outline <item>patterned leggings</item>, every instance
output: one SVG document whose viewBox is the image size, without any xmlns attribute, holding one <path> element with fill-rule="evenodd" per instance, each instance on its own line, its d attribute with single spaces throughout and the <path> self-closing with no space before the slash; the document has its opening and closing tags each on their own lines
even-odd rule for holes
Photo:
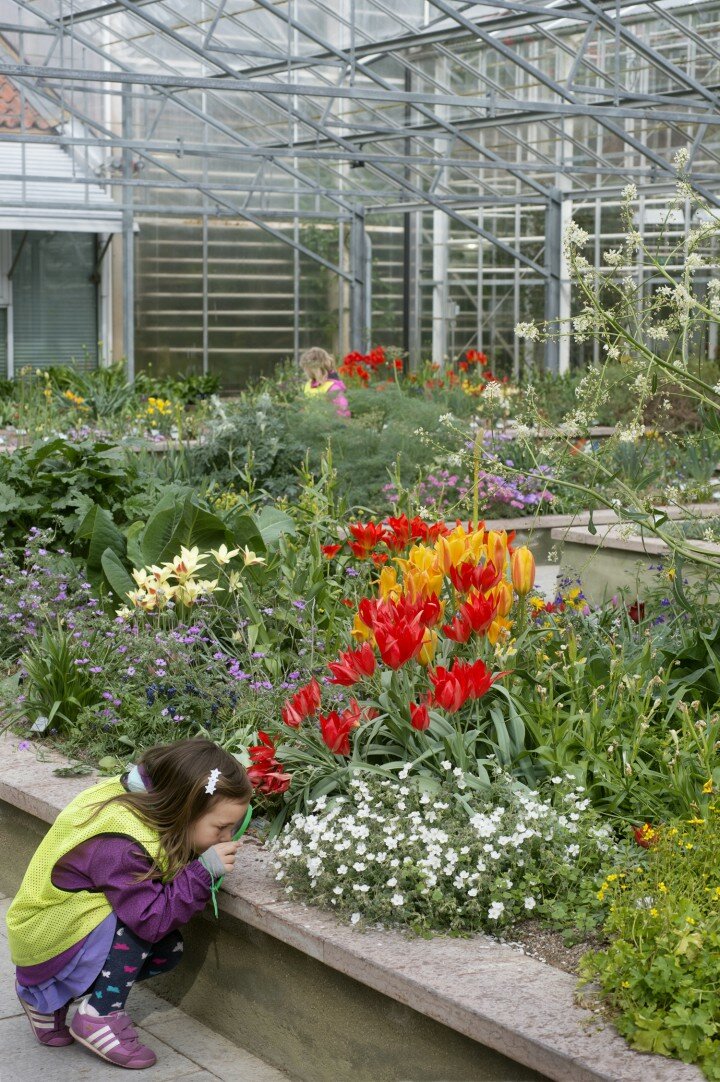
<svg viewBox="0 0 720 1082">
<path fill-rule="evenodd" d="M 111 948 L 100 973 L 88 992 L 92 1006 L 102 1015 L 123 1009 L 130 991 L 135 982 L 167 972 L 174 968 L 182 959 L 183 943 L 180 933 L 176 931 L 170 933 L 157 943 L 151 943 L 138 938 L 125 926 L 118 923 Z"/>
</svg>

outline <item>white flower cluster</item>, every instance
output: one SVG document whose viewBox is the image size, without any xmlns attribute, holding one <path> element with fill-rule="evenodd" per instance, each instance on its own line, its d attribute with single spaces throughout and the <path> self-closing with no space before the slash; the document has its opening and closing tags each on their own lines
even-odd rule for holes
<svg viewBox="0 0 720 1082">
<path fill-rule="evenodd" d="M 456 776 L 463 771 L 447 762 L 448 783 L 440 789 L 423 787 L 422 781 L 354 780 L 349 795 L 326 807 L 324 798 L 307 815 L 296 815 L 271 847 L 276 855 L 277 880 L 288 882 L 286 888 L 313 903 L 332 907 L 350 916 L 388 923 L 408 923 L 429 928 L 480 929 L 506 924 L 561 894 L 563 883 L 578 876 L 577 865 L 597 871 L 615 851 L 611 831 L 594 817 L 582 787 L 571 788 L 563 797 L 560 807 L 502 776 L 484 796 L 463 794 L 465 808 L 457 801 Z M 472 801 L 473 814 L 468 817 L 465 807 Z"/>
<path fill-rule="evenodd" d="M 564 245 L 569 248 L 575 247 L 582 248 L 588 241 L 590 235 L 573 220 L 568 225 L 564 234 Z"/>
<path fill-rule="evenodd" d="M 521 322 L 516 324 L 514 331 L 517 338 L 533 341 L 539 340 L 540 334 L 540 328 L 533 322 Z"/>
</svg>

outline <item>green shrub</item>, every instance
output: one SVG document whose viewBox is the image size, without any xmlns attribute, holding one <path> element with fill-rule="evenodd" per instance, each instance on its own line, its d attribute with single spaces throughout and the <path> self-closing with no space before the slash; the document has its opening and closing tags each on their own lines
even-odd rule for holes
<svg viewBox="0 0 720 1082">
<path fill-rule="evenodd" d="M 700 1065 L 709 1079 L 720 1080 L 720 868 L 717 855 L 720 842 L 720 812 L 713 804 L 706 819 L 695 819 L 659 830 L 642 866 L 633 873 L 612 877 L 604 883 L 599 894 L 612 900 L 605 930 L 613 940 L 607 949 L 585 957 L 582 968 L 585 978 L 598 981 L 618 1028 L 632 1046 L 644 1052 L 655 1052 Z"/>
</svg>

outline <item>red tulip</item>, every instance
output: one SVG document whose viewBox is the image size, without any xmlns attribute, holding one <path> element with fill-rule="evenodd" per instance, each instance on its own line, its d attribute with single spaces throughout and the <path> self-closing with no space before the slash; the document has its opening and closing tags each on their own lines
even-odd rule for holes
<svg viewBox="0 0 720 1082">
<path fill-rule="evenodd" d="M 496 570 L 495 564 L 491 561 L 482 564 L 474 565 L 469 561 L 465 561 L 458 566 L 452 566 L 449 571 L 449 576 L 456 590 L 460 593 L 468 594 L 473 587 L 483 593 L 493 588 L 499 581 L 502 575 L 502 569 Z"/>
<path fill-rule="evenodd" d="M 464 669 L 464 676 L 468 690 L 468 698 L 477 699 L 486 694 L 495 682 L 508 673 L 508 671 L 504 671 L 493 674 L 480 659 L 472 664 L 466 665 Z"/>
<path fill-rule="evenodd" d="M 351 686 L 366 676 L 370 676 L 374 673 L 376 665 L 375 655 L 372 646 L 368 643 L 364 643 L 358 650 L 349 650 L 340 654 L 340 660 L 336 662 L 329 662 L 328 667 L 333 674 L 333 678 L 330 682 L 334 684 L 345 686 Z"/>
<path fill-rule="evenodd" d="M 327 716 L 319 715 L 320 728 L 323 741 L 333 753 L 346 756 L 350 755 L 350 731 L 359 724 L 359 709 L 356 713 L 352 708 L 340 714 L 336 711 L 331 711 Z"/>
<path fill-rule="evenodd" d="M 411 722 L 412 727 L 419 731 L 424 731 L 429 727 L 430 723 L 429 713 L 427 704 L 422 704 L 410 703 L 409 706 Z"/>
<path fill-rule="evenodd" d="M 341 550 L 343 546 L 342 544 L 331 544 L 329 545 L 325 545 L 321 547 L 321 550 L 325 556 L 329 559 L 331 559 L 338 554 Z"/>
<path fill-rule="evenodd" d="M 467 690 L 456 671 L 451 671 L 439 665 L 435 671 L 429 671 L 429 676 L 434 688 L 433 695 L 434 703 L 451 713 L 455 712 L 463 705 L 467 698 Z"/>
<path fill-rule="evenodd" d="M 376 624 L 374 628 L 375 639 L 383 662 L 393 669 L 397 669 L 413 658 L 417 658 L 422 648 L 426 628 L 417 617 L 413 622 L 401 618 L 392 622 L 388 620 Z"/>
<path fill-rule="evenodd" d="M 504 672 L 492 674 L 480 659 L 472 664 L 455 659 L 450 670 L 439 666 L 435 671 L 429 671 L 429 676 L 434 688 L 433 701 L 449 712 L 455 712 L 469 699 L 477 699 L 483 696 L 495 682 L 508 673 Z"/>
<path fill-rule="evenodd" d="M 634 604 L 628 609 L 628 616 L 637 624 L 645 619 L 645 603 L 636 599 Z"/>
<path fill-rule="evenodd" d="M 282 765 L 275 757 L 275 746 L 271 738 L 264 731 L 258 731 L 258 737 L 261 743 L 248 749 L 252 765 L 247 770 L 248 775 L 254 787 L 260 792 L 269 794 L 274 793 L 281 793 L 287 790 L 292 780 L 292 775 L 285 773 Z"/>
<path fill-rule="evenodd" d="M 281 712 L 283 722 L 287 725 L 297 728 L 304 718 L 316 713 L 321 703 L 321 690 L 317 680 L 314 676 L 308 684 L 300 688 L 285 705 Z"/>
<path fill-rule="evenodd" d="M 350 533 L 355 540 L 347 543 L 355 556 L 362 558 L 368 557 L 372 550 L 385 539 L 385 529 L 383 525 L 371 522 L 367 523 L 356 523 L 349 526 Z"/>
<path fill-rule="evenodd" d="M 447 638 L 460 643 L 466 643 L 472 634 L 473 630 L 471 623 L 466 616 L 459 614 L 453 620 L 451 624 L 443 626 L 443 631 Z"/>
<path fill-rule="evenodd" d="M 401 551 L 407 547 L 410 537 L 410 522 L 405 514 L 398 517 L 388 517 L 384 522 L 391 534 L 385 538 L 386 543 L 390 549 L 396 552 Z"/>
<path fill-rule="evenodd" d="M 460 606 L 460 613 L 470 624 L 474 632 L 478 634 L 485 634 L 496 615 L 499 602 L 498 597 L 483 597 L 479 592 L 469 596 L 464 604 Z"/>
</svg>

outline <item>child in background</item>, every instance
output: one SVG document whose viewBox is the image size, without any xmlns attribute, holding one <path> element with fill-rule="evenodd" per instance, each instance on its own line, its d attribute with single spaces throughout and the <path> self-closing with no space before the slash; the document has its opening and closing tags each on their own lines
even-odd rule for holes
<svg viewBox="0 0 720 1082">
<path fill-rule="evenodd" d="M 155 1053 L 141 1043 L 124 1006 L 134 982 L 170 971 L 182 958 L 183 943 L 178 928 L 203 909 L 210 898 L 214 882 L 233 868 L 239 842 L 232 840 L 237 825 L 245 817 L 253 787 L 237 760 L 207 739 L 196 738 L 150 749 L 124 776 L 107 780 L 80 793 L 60 814 L 35 853 L 7 916 L 9 941 L 17 978 L 16 990 L 37 1040 L 52 1048 L 77 1041 L 110 1063 L 132 1069 L 151 1067 L 156 1061 Z M 66 1018 L 71 1001 L 81 999 L 69 1027 Z"/>
<path fill-rule="evenodd" d="M 346 389 L 344 382 L 340 379 L 335 367 L 335 360 L 331 355 L 321 348 L 315 347 L 305 351 L 300 358 L 300 366 L 307 377 L 307 381 L 304 386 L 304 393 L 309 396 L 326 394 L 332 401 L 338 416 L 346 418 L 351 417 L 347 398 L 345 393 Z"/>
</svg>

